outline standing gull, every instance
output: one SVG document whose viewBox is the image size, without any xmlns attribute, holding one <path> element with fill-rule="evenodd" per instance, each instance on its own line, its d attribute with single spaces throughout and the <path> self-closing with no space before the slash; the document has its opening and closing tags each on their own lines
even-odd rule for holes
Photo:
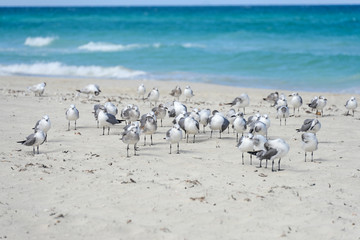
<svg viewBox="0 0 360 240">
<path fill-rule="evenodd" d="M 132 144 L 134 145 L 134 156 L 138 155 L 136 153 L 137 149 L 136 145 L 139 141 L 140 140 L 139 131 L 137 127 L 128 127 L 122 134 L 122 138 L 120 139 L 124 142 L 123 143 L 127 144 L 127 157 L 129 157 L 129 145 Z"/>
<path fill-rule="evenodd" d="M 306 163 L 307 152 L 311 152 L 311 162 L 313 162 L 313 153 L 318 147 L 318 141 L 315 134 L 313 133 L 303 133 L 302 136 L 302 148 L 305 152 L 305 161 Z"/>
<path fill-rule="evenodd" d="M 41 96 L 44 92 L 46 84 L 45 82 L 42 83 L 31 86 L 30 85 L 27 89 L 30 91 L 34 92 L 35 96 Z"/>
<path fill-rule="evenodd" d="M 229 121 L 228 134 L 230 130 L 230 125 L 233 126 L 234 121 L 236 117 L 236 112 L 232 107 L 226 114 L 226 119 Z"/>
<path fill-rule="evenodd" d="M 209 109 L 202 109 L 199 113 L 200 117 L 200 121 L 199 121 L 203 126 L 203 133 L 205 133 L 205 127 L 208 125 L 210 116 L 211 114 L 211 110 Z"/>
<path fill-rule="evenodd" d="M 150 146 L 153 145 L 152 133 L 153 134 L 156 132 L 157 128 L 157 123 L 156 118 L 154 113 L 153 112 L 151 113 L 145 114 L 141 116 L 140 123 L 140 128 L 142 132 L 143 134 L 144 132 L 144 146 L 146 146 L 146 135 L 150 135 L 150 137 L 151 141 Z"/>
<path fill-rule="evenodd" d="M 152 102 L 155 102 L 154 106 L 155 105 L 156 107 L 157 103 L 158 99 L 159 101 L 159 92 L 158 88 L 153 88 L 149 93 L 147 98 L 145 99 L 148 100 L 149 100 L 150 104 L 150 108 L 152 104 Z"/>
<path fill-rule="evenodd" d="M 112 103 L 110 102 L 106 102 L 104 105 L 104 106 L 109 114 L 111 114 L 115 116 L 118 114 L 118 110 L 116 106 Z"/>
<path fill-rule="evenodd" d="M 107 110 L 103 105 L 102 107 L 101 105 L 99 115 L 98 113 L 99 126 L 103 128 L 103 135 L 105 135 L 105 129 L 107 126 L 108 130 L 108 136 L 110 131 L 110 126 L 121 123 L 121 122 L 125 120 L 119 120 L 113 115 L 107 112 Z"/>
<path fill-rule="evenodd" d="M 16 142 L 19 143 L 20 143 L 26 146 L 32 146 L 33 148 L 33 154 L 35 154 L 35 147 L 37 147 L 37 154 L 39 154 L 39 145 L 43 144 L 46 139 L 46 133 L 40 130 L 39 130 L 32 134 L 30 134 L 27 138 L 26 136 L 26 140 Z"/>
<path fill-rule="evenodd" d="M 238 98 L 237 96 L 231 103 L 225 103 L 225 105 L 230 105 L 232 108 L 233 106 L 238 108 L 238 112 L 240 108 L 243 108 L 244 115 L 245 113 L 245 107 L 249 106 L 249 102 L 250 102 L 249 96 L 245 93 L 241 94 Z"/>
<path fill-rule="evenodd" d="M 121 113 L 121 117 L 125 120 L 126 120 L 127 124 L 132 123 L 130 122 L 136 121 L 138 120 L 140 116 L 140 112 L 138 107 L 137 105 L 129 104 L 123 109 L 122 109 Z"/>
<path fill-rule="evenodd" d="M 287 106 L 287 101 L 285 96 L 282 92 L 282 94 L 280 94 L 278 99 L 275 104 L 275 106 L 283 106 L 283 105 Z"/>
<path fill-rule="evenodd" d="M 212 115 L 209 119 L 209 126 L 211 130 L 210 138 L 212 138 L 212 135 L 213 131 L 218 130 L 219 130 L 220 138 L 221 140 L 221 132 L 223 132 L 229 125 L 229 121 L 221 114 L 216 110 L 213 111 L 213 117 Z"/>
<path fill-rule="evenodd" d="M 264 144 L 265 150 L 255 151 L 249 151 L 248 153 L 252 154 L 257 156 L 257 157 L 260 161 L 260 165 L 261 167 L 261 162 L 262 160 L 266 160 L 266 168 L 267 166 L 268 159 L 272 161 L 272 171 L 276 171 L 274 169 L 274 160 L 279 158 L 278 163 L 278 169 L 280 172 L 280 164 L 281 158 L 285 156 L 289 151 L 290 148 L 288 144 L 282 139 L 278 138 L 279 139 L 270 140 Z"/>
<path fill-rule="evenodd" d="M 181 141 L 182 137 L 182 131 L 179 125 L 177 124 L 176 123 L 173 127 L 166 132 L 166 141 L 170 143 L 170 152 L 169 152 L 171 155 L 172 145 L 173 144 L 177 143 L 177 154 L 179 154 L 179 142 Z"/>
<path fill-rule="evenodd" d="M 303 103 L 303 101 L 300 95 L 296 92 L 297 93 L 292 93 L 292 94 L 288 96 L 291 97 L 290 103 L 289 104 L 293 107 L 294 111 L 294 117 L 295 115 L 295 110 L 297 107 L 298 111 L 298 116 L 299 114 L 299 110 Z"/>
<path fill-rule="evenodd" d="M 94 114 L 95 119 L 97 123 L 97 128 L 99 128 L 99 123 L 98 116 L 100 111 L 100 107 L 104 107 L 104 106 L 99 104 L 95 104 L 93 108 L 94 110 L 93 114 Z"/>
<path fill-rule="evenodd" d="M 159 106 L 153 108 L 152 110 L 155 114 L 158 119 L 160 119 L 161 123 L 161 128 L 163 125 L 163 119 L 166 117 L 167 109 L 169 109 L 162 104 L 157 105 Z"/>
<path fill-rule="evenodd" d="M 194 96 L 193 91 L 190 86 L 186 86 L 184 92 L 184 94 L 186 98 L 186 103 L 189 98 L 189 102 L 190 100 L 190 99 Z"/>
<path fill-rule="evenodd" d="M 356 98 L 352 96 L 346 103 L 345 106 L 346 107 L 348 111 L 346 115 L 350 115 L 349 113 L 351 109 L 354 117 L 354 112 L 357 107 L 357 103 Z"/>
<path fill-rule="evenodd" d="M 323 96 L 319 96 L 318 98 L 315 97 L 308 105 L 311 109 L 315 109 L 316 111 L 316 115 L 320 115 L 320 113 L 322 117 L 323 115 L 323 110 L 325 107 L 327 103 L 327 99 L 324 97 Z"/>
<path fill-rule="evenodd" d="M 317 119 L 307 119 L 305 120 L 304 120 L 303 124 L 300 129 L 296 129 L 297 132 L 307 132 L 314 133 L 316 134 L 321 128 L 321 124 L 319 120 Z"/>
<path fill-rule="evenodd" d="M 263 135 L 267 136 L 267 129 L 266 124 L 260 121 L 257 121 L 251 124 L 249 124 L 249 133 L 252 133 L 254 135 Z"/>
<path fill-rule="evenodd" d="M 181 86 L 176 86 L 170 93 L 170 95 L 174 97 L 178 100 L 182 93 L 182 91 L 180 87 Z"/>
<path fill-rule="evenodd" d="M 243 113 L 239 112 L 235 115 L 235 119 L 232 126 L 235 129 L 236 133 L 236 141 L 238 141 L 239 132 L 240 133 L 241 133 L 243 137 L 243 134 L 246 130 L 247 128 L 246 121 L 243 117 Z"/>
<path fill-rule="evenodd" d="M 186 134 L 187 142 L 188 143 L 189 134 L 193 134 L 193 143 L 195 143 L 195 135 L 198 134 L 199 130 L 199 122 L 195 120 L 192 116 L 187 116 L 184 120 L 184 126 Z"/>
<path fill-rule="evenodd" d="M 244 165 L 244 152 L 249 152 L 253 151 L 254 146 L 252 138 L 253 138 L 253 135 L 250 133 L 247 134 L 241 137 L 237 145 L 236 146 L 242 153 L 242 165 Z M 252 165 L 252 155 L 250 155 L 250 165 Z"/>
<path fill-rule="evenodd" d="M 65 112 L 66 118 L 68 121 L 68 131 L 70 131 L 70 121 L 74 121 L 75 126 L 74 130 L 76 130 L 76 122 L 79 118 L 79 112 L 75 106 L 74 104 L 71 104 L 69 109 L 67 109 L 66 114 Z"/>
<path fill-rule="evenodd" d="M 145 84 L 140 84 L 137 91 L 138 92 L 138 96 L 139 100 L 141 95 L 142 96 L 142 100 L 144 100 L 145 92 L 146 94 L 146 89 L 144 85 Z"/>
<path fill-rule="evenodd" d="M 46 135 L 48 131 L 49 131 L 51 127 L 51 123 L 48 115 L 45 115 L 41 118 L 43 119 L 38 120 L 37 123 L 36 123 L 34 128 L 33 128 L 35 131 L 36 132 L 40 130 L 44 132 Z"/>
<path fill-rule="evenodd" d="M 271 106 L 275 106 L 276 103 L 279 97 L 279 93 L 277 92 L 273 92 L 275 93 L 271 93 L 265 98 L 263 98 L 263 100 L 268 102 L 272 104 Z"/>
<path fill-rule="evenodd" d="M 286 120 L 289 116 L 289 108 L 287 106 L 283 105 L 284 106 L 279 106 L 277 109 L 277 116 L 280 120 L 280 127 L 281 125 L 282 118 L 286 119 L 285 120 L 285 126 L 286 124 Z"/>
</svg>

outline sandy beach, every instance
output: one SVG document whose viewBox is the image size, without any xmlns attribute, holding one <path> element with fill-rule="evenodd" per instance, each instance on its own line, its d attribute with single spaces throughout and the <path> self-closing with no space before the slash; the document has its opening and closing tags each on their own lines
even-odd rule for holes
<svg viewBox="0 0 360 240">
<path fill-rule="evenodd" d="M 288 96 L 292 91 L 273 89 L 253 89 L 197 83 L 154 81 L 57 78 L 1 76 L 0 81 L 1 114 L 0 177 L 0 239 L 280 239 L 360 239 L 360 167 L 359 163 L 360 145 L 359 112 L 355 112 L 355 117 L 343 115 L 346 111 L 344 104 L 352 95 L 328 93 L 299 92 L 306 104 L 315 96 L 322 95 L 329 99 L 323 117 L 317 117 L 323 126 L 318 133 L 319 148 L 314 154 L 314 162 L 304 162 L 304 153 L 301 147 L 301 133 L 296 132 L 306 118 L 317 118 L 304 103 L 300 110 L 300 117 L 289 117 L 286 126 L 280 126 L 275 109 L 261 99 L 276 90 Z M 150 111 L 149 102 L 138 100 L 137 89 L 140 83 L 144 83 L 148 91 L 154 87 L 160 90 L 160 102 L 165 103 L 173 100 L 169 93 L 177 84 L 183 89 L 190 84 L 196 96 L 186 103 L 183 95 L 179 98 L 190 110 L 208 108 L 226 113 L 230 108 L 223 103 L 231 101 L 242 93 L 248 93 L 251 105 L 246 109 L 246 118 L 255 113 L 268 114 L 271 120 L 271 126 L 268 133 L 270 139 L 283 138 L 290 146 L 290 152 L 281 161 L 282 171 L 272 173 L 271 168 L 257 168 L 259 162 L 255 160 L 249 165 L 249 155 L 245 155 L 245 165 L 241 165 L 241 153 L 236 147 L 235 133 L 224 132 L 221 140 L 216 132 L 210 140 L 210 130 L 196 135 L 196 143 L 187 143 L 184 139 L 180 144 L 180 154 L 169 154 L 169 145 L 164 139 L 166 131 L 172 126 L 172 119 L 167 117 L 153 137 L 154 146 L 143 146 L 143 135 L 138 145 L 139 156 L 126 157 L 126 146 L 120 139 L 124 123 L 111 128 L 110 135 L 102 136 L 102 129 L 96 128 L 96 122 L 92 113 L 94 104 L 104 103 L 110 99 L 120 110 L 130 103 L 138 105 L 142 115 Z M 50 118 L 52 126 L 48 134 L 48 141 L 40 146 L 40 154 L 32 155 L 32 148 L 16 143 L 30 134 L 36 122 L 46 113 Z M 75 104 L 80 113 L 77 130 L 67 131 L 65 112 L 71 104 Z M 99 84 L 102 93 L 90 100 L 84 95 L 76 97 L 76 90 L 90 83 Z M 39 98 L 26 91 L 26 87 L 42 82 L 47 83 L 44 95 Z"/>
</svg>

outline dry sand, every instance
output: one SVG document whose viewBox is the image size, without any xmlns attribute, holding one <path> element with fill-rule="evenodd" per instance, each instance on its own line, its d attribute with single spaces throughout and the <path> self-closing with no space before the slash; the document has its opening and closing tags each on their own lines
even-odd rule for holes
<svg viewBox="0 0 360 240">
<path fill-rule="evenodd" d="M 168 154 L 169 146 L 164 139 L 165 133 L 171 126 L 171 119 L 167 118 L 154 136 L 154 146 L 143 146 L 143 138 L 139 143 L 139 156 L 126 157 L 126 145 L 119 139 L 123 124 L 111 129 L 110 135 L 102 136 L 102 130 L 97 128 L 92 112 L 93 105 L 110 99 L 121 109 L 130 103 L 137 104 L 143 114 L 150 110 L 149 103 L 137 100 L 136 90 L 141 81 L 100 80 L 96 79 L 72 79 L 29 77 L 1 77 L 1 102 L 0 197 L 0 239 L 280 239 L 360 239 L 360 170 L 359 113 L 355 111 L 355 117 L 343 116 L 346 110 L 343 105 L 350 96 L 345 94 L 321 93 L 329 99 L 323 117 L 318 117 L 323 127 L 318 134 L 319 148 L 314 154 L 316 162 L 304 162 L 304 154 L 301 148 L 301 134 L 294 130 L 300 127 L 304 119 L 316 117 L 313 113 L 305 113 L 309 108 L 303 105 L 300 112 L 301 116 L 288 118 L 287 126 L 279 126 L 275 109 L 261 99 L 274 90 L 249 89 L 206 84 L 190 83 L 195 95 L 192 102 L 186 104 L 190 111 L 193 107 L 216 109 L 225 112 L 230 108 L 222 104 L 245 92 L 250 96 L 250 106 L 246 111 L 246 117 L 255 112 L 266 113 L 271 117 L 270 138 L 281 137 L 290 144 L 290 152 L 281 162 L 283 171 L 271 173 L 271 168 L 256 168 L 258 161 L 251 165 L 246 155 L 245 165 L 241 165 L 241 153 L 235 146 L 235 135 L 224 133 L 220 140 L 217 133 L 209 140 L 209 132 L 197 136 L 195 144 L 182 141 L 180 145 L 181 154 Z M 36 122 L 47 113 L 53 125 L 48 134 L 48 141 L 40 146 L 40 154 L 33 156 L 31 148 L 15 143 L 30 134 Z M 159 87 L 161 103 L 171 101 L 170 91 L 177 83 L 184 89 L 188 83 L 144 81 L 147 90 Z M 81 111 L 77 130 L 68 131 L 64 111 L 73 103 Z M 77 99 L 74 91 L 90 83 L 98 83 L 103 93 L 89 101 L 84 95 Z M 26 91 L 26 87 L 44 81 L 48 84 L 43 97 L 36 97 Z M 305 103 L 320 93 L 299 92 Z M 287 94 L 291 91 L 281 91 Z"/>
</svg>

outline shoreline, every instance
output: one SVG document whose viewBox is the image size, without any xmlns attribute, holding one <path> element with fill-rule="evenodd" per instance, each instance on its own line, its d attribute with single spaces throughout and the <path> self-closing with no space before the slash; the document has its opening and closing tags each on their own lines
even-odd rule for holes
<svg viewBox="0 0 360 240">
<path fill-rule="evenodd" d="M 300 111 L 300 117 L 289 117 L 286 126 L 280 126 L 275 109 L 261 99 L 275 90 L 244 88 L 198 83 L 122 80 L 77 78 L 9 77 L 1 76 L 0 104 L 3 112 L 0 117 L 3 140 L 0 146 L 0 183 L 2 194 L 0 205 L 0 237 L 11 239 L 41 239 L 69 237 L 73 239 L 240 239 L 277 239 L 284 236 L 293 239 L 320 238 L 337 239 L 360 236 L 360 212 L 360 192 L 355 190 L 360 176 L 357 156 L 360 152 L 359 144 L 360 130 L 354 126 L 358 126 L 360 114 L 357 110 L 354 117 L 345 115 L 344 103 L 352 94 L 299 92 L 305 104 L 316 95 L 324 95 L 328 100 L 324 117 L 318 117 L 323 127 L 318 133 L 319 149 L 313 153 L 315 162 L 304 162 L 304 153 L 301 147 L 301 134 L 295 131 L 305 119 L 316 117 L 304 104 Z M 102 136 L 102 129 L 98 129 L 92 113 L 93 105 L 110 100 L 118 106 L 119 112 L 129 103 L 138 105 L 142 115 L 151 110 L 149 103 L 137 99 L 137 86 L 144 81 L 147 92 L 153 87 L 159 87 L 160 101 L 165 103 L 174 100 L 168 93 L 178 84 L 183 89 L 188 83 L 196 94 L 188 104 L 181 95 L 180 99 L 190 110 L 208 108 L 226 113 L 231 107 L 223 105 L 246 91 L 250 98 L 250 105 L 246 110 L 245 119 L 257 112 L 270 115 L 271 122 L 269 134 L 270 139 L 283 138 L 290 146 L 290 152 L 280 161 L 283 171 L 271 172 L 271 168 L 257 168 L 259 162 L 253 157 L 253 165 L 249 165 L 249 156 L 245 155 L 245 165 L 241 165 L 241 152 L 236 148 L 235 134 L 224 132 L 220 140 L 217 131 L 211 139 L 208 127 L 204 133 L 197 134 L 195 144 L 182 140 L 180 144 L 180 154 L 168 154 L 169 146 L 164 139 L 166 132 L 172 125 L 170 117 L 164 119 L 164 127 L 158 127 L 153 146 L 143 146 L 143 136 L 140 137 L 138 157 L 130 151 L 130 158 L 126 158 L 126 145 L 120 140 L 123 124 L 111 128 L 110 135 Z M 30 134 L 36 122 L 45 114 L 49 115 L 52 127 L 48 133 L 48 141 L 40 146 L 40 154 L 32 156 L 32 148 L 15 143 Z M 76 130 L 67 131 L 65 112 L 71 103 L 81 111 Z M 102 93 L 90 100 L 84 94 L 77 98 L 75 90 L 91 83 L 99 84 Z M 47 82 L 44 96 L 38 97 L 26 92 L 26 87 L 41 82 Z M 291 91 L 283 91 L 287 96 Z"/>
</svg>

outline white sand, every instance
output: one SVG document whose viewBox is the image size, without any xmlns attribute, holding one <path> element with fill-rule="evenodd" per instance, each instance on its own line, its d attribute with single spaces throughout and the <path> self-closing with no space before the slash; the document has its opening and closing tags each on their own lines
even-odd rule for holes
<svg viewBox="0 0 360 240">
<path fill-rule="evenodd" d="M 222 139 L 218 139 L 218 132 L 209 140 L 209 132 L 197 135 L 195 144 L 182 141 L 180 145 L 181 154 L 168 154 L 169 146 L 164 139 L 166 131 L 170 128 L 172 119 L 167 118 L 154 136 L 154 146 L 143 146 L 143 136 L 139 144 L 139 156 L 126 157 L 126 145 L 119 139 L 123 124 L 111 129 L 110 135 L 102 136 L 102 130 L 97 128 L 92 112 L 93 104 L 110 99 L 121 109 L 129 103 L 138 104 L 142 114 L 150 110 L 148 102 L 138 101 L 136 91 L 140 81 L 132 81 L 27 77 L 1 77 L 1 134 L 2 138 L 0 152 L 0 239 L 261 239 L 360 239 L 360 146 L 359 113 L 355 111 L 355 118 L 343 115 L 347 109 L 343 106 L 350 95 L 322 93 L 328 100 L 324 117 L 318 117 L 323 127 L 318 134 L 319 148 L 314 154 L 315 162 L 304 162 L 304 154 L 301 148 L 301 134 L 295 131 L 305 119 L 315 117 L 304 104 L 300 111 L 301 117 L 290 117 L 286 126 L 280 126 L 274 109 L 261 99 L 274 90 L 247 89 L 194 83 L 143 81 L 148 91 L 153 87 L 159 87 L 161 102 L 171 101 L 170 91 L 177 83 L 184 89 L 187 84 L 191 85 L 195 95 L 192 103 L 187 103 L 188 108 L 209 108 L 226 112 L 230 107 L 222 105 L 245 91 L 250 97 L 250 107 L 246 109 L 247 117 L 254 112 L 267 113 L 271 117 L 270 138 L 281 137 L 290 144 L 290 152 L 281 162 L 283 171 L 271 173 L 271 168 L 256 168 L 258 161 L 251 165 L 246 154 L 245 165 L 241 165 L 241 153 L 235 146 L 235 135 L 224 133 Z M 32 156 L 32 148 L 15 143 L 30 134 L 36 122 L 47 113 L 53 125 L 48 134 L 48 141 L 40 146 L 40 154 Z M 103 93 L 89 101 L 85 96 L 75 98 L 76 90 L 90 83 L 98 83 Z M 76 130 L 68 131 L 64 111 L 73 103 L 81 111 Z M 44 81 L 48 84 L 43 97 L 36 97 L 25 91 L 26 87 Z M 320 93 L 299 92 L 305 103 Z M 288 95 L 291 91 L 281 91 Z"/>
</svg>

